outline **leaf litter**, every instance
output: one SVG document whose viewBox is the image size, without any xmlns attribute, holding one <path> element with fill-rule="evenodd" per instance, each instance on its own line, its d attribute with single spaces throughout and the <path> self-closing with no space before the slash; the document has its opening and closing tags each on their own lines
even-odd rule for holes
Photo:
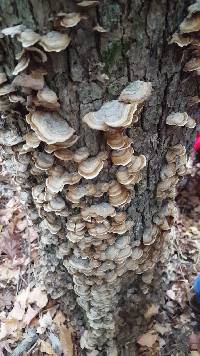
<svg viewBox="0 0 200 356">
<path fill-rule="evenodd" d="M 0 304 L 1 308 L 0 317 L 0 356 L 10 353 L 25 342 L 33 327 L 36 337 L 33 343 L 29 344 L 25 351 L 27 355 L 59 355 L 70 356 L 74 355 L 73 329 L 67 325 L 66 315 L 62 313 L 59 306 L 52 302 L 44 289 L 37 284 L 34 275 L 34 262 L 38 259 L 37 233 L 19 203 L 18 194 L 14 191 L 8 198 L 2 199 L 0 207 L 0 287 L 1 291 Z M 199 250 L 200 246 L 200 224 L 199 220 L 200 204 L 200 194 L 199 190 L 200 176 L 200 168 L 197 164 L 188 175 L 186 185 L 180 190 L 177 200 L 180 211 L 180 216 L 177 225 L 177 235 L 173 248 L 173 252 L 163 277 L 166 287 L 165 304 L 151 303 L 144 308 L 144 318 L 146 322 L 146 330 L 135 339 L 137 355 L 156 356 L 177 356 L 185 355 L 196 356 L 200 355 L 200 333 L 198 329 L 198 319 L 191 309 L 188 302 L 190 297 L 192 281 L 200 270 Z"/>
</svg>

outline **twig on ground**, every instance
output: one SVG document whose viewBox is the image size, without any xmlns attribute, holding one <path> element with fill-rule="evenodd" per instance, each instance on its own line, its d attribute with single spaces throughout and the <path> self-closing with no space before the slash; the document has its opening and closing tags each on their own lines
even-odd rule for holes
<svg viewBox="0 0 200 356">
<path fill-rule="evenodd" d="M 11 354 L 11 356 L 19 356 L 26 352 L 31 348 L 33 344 L 35 344 L 38 338 L 38 336 L 35 330 L 36 329 L 29 329 L 26 334 L 25 337 L 18 345 Z"/>
</svg>

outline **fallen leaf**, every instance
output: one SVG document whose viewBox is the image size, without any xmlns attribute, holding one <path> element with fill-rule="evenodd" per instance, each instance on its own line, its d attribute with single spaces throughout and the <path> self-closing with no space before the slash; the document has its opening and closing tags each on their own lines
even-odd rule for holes
<svg viewBox="0 0 200 356">
<path fill-rule="evenodd" d="M 59 329 L 59 336 L 60 340 L 63 350 L 63 352 L 64 356 L 73 356 L 73 351 L 72 334 L 72 330 L 71 328 L 67 328 L 65 325 L 61 325 Z"/>
<path fill-rule="evenodd" d="M 73 356 L 73 352 L 72 333 L 73 332 L 72 328 L 67 328 L 64 324 L 64 323 L 66 319 L 62 312 L 60 311 L 58 311 L 54 319 L 54 321 L 57 326 L 59 334 L 59 338 L 61 343 L 64 355 L 65 356 Z"/>
<path fill-rule="evenodd" d="M 18 268 L 12 268 L 12 266 L 7 262 L 3 263 L 5 264 L 0 265 L 0 281 L 5 281 L 10 282 L 8 281 L 13 280 L 16 284 L 19 278 L 20 273 L 20 269 Z"/>
<path fill-rule="evenodd" d="M 49 342 L 42 340 L 39 341 L 40 345 L 39 347 L 41 352 L 46 353 L 46 354 L 56 356 L 56 355 Z"/>
<path fill-rule="evenodd" d="M 13 319 L 8 319 L 1 322 L 0 336 L 0 340 L 4 339 L 5 338 L 9 335 L 13 335 L 15 332 L 16 331 L 21 332 L 22 328 L 22 324 L 19 320 Z"/>
<path fill-rule="evenodd" d="M 30 323 L 36 316 L 39 312 L 39 311 L 38 307 L 37 309 L 34 309 L 29 305 L 25 315 L 23 319 L 23 320 L 27 326 L 28 325 L 30 324 Z"/>
<path fill-rule="evenodd" d="M 158 314 L 159 307 L 158 305 L 152 304 L 147 310 L 144 315 L 145 319 L 149 319 L 153 316 Z"/>
<path fill-rule="evenodd" d="M 154 345 L 157 340 L 157 335 L 153 333 L 149 332 L 146 333 L 142 335 L 137 338 L 137 343 L 141 345 L 142 346 L 146 346 L 150 348 Z"/>
<path fill-rule="evenodd" d="M 42 290 L 38 285 L 37 287 L 33 288 L 33 289 L 30 293 L 28 297 L 28 303 L 32 304 L 33 303 L 34 303 L 41 309 L 47 305 L 48 300 L 46 292 Z"/>
<path fill-rule="evenodd" d="M 154 329 L 161 335 L 165 335 L 164 334 L 171 331 L 170 324 L 166 324 L 164 325 L 157 323 L 154 325 Z"/>
<path fill-rule="evenodd" d="M 8 315 L 8 318 L 11 319 L 15 319 L 20 321 L 24 319 L 23 318 L 25 313 L 25 306 L 20 304 L 18 301 L 15 301 L 13 309 L 12 309 Z"/>
<path fill-rule="evenodd" d="M 66 319 L 63 313 L 59 310 L 56 314 L 55 319 L 54 317 L 54 321 L 58 327 L 63 324 L 65 324 L 63 323 L 67 320 Z"/>
</svg>

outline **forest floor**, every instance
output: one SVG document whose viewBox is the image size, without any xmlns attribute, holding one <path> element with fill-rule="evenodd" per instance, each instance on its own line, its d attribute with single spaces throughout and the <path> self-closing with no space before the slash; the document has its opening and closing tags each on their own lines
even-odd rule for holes
<svg viewBox="0 0 200 356">
<path fill-rule="evenodd" d="M 38 356 L 45 355 L 59 355 L 70 356 L 74 355 L 74 334 L 72 328 L 67 325 L 66 318 L 61 311 L 57 302 L 49 298 L 43 288 L 37 284 L 37 277 L 34 271 L 39 259 L 38 244 L 38 237 L 27 217 L 26 210 L 19 203 L 18 192 L 15 187 L 5 182 L 0 182 L 1 188 L 0 195 L 0 356 L 11 355 L 15 356 L 22 355 Z M 192 282 L 200 270 L 200 221 L 199 217 L 200 211 L 200 168 L 196 164 L 190 171 L 182 183 L 177 199 L 180 212 L 177 228 L 177 234 L 173 248 L 173 253 L 162 277 L 164 281 L 166 293 L 165 304 L 153 303 L 144 310 L 144 316 L 146 320 L 147 330 L 136 339 L 136 356 L 142 355 L 147 356 L 200 356 L 200 315 L 192 310 L 189 304 Z"/>
</svg>

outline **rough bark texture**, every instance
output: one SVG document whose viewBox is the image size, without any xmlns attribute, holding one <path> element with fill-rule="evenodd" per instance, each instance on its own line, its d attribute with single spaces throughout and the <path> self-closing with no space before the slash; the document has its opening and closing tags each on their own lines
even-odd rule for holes
<svg viewBox="0 0 200 356">
<path fill-rule="evenodd" d="M 168 45 L 168 40 L 186 14 L 186 10 L 191 1 L 147 0 L 123 0 L 119 1 L 103 0 L 97 8 L 92 8 L 88 10 L 90 18 L 71 30 L 71 44 L 66 50 L 59 53 L 49 55 L 47 82 L 50 88 L 56 91 L 61 103 L 61 112 L 81 138 L 78 146 L 87 144 L 93 156 L 104 146 L 101 133 L 90 130 L 80 122 L 86 112 L 98 110 L 105 101 L 116 98 L 127 83 L 137 79 L 152 82 L 153 92 L 149 101 L 145 106 L 138 123 L 128 131 L 134 142 L 134 149 L 137 154 L 144 154 L 147 158 L 147 166 L 143 172 L 143 179 L 135 189 L 135 199 L 128 209 L 128 213 L 135 222 L 132 238 L 132 242 L 141 239 L 144 227 L 150 225 L 153 215 L 157 210 L 159 205 L 155 197 L 155 192 L 164 158 L 169 147 L 179 143 L 189 147 L 192 133 L 192 129 L 167 127 L 165 123 L 166 116 L 173 111 L 186 111 L 187 97 L 198 93 L 198 82 L 181 71 L 185 60 L 183 55 L 183 51 L 174 45 Z M 74 1 L 52 0 L 19 0 L 15 2 L 8 0 L 1 0 L 0 4 L 1 22 L 1 28 L 21 23 L 34 30 L 44 33 L 53 28 L 49 18 L 61 11 L 73 11 L 77 9 Z M 72 290 L 71 278 L 56 257 L 57 242 L 47 245 L 41 244 L 43 260 L 42 264 L 48 290 L 54 298 L 62 295 L 62 301 L 68 313 L 70 306 L 73 311 L 73 318 L 77 318 L 79 326 L 84 325 L 84 315 L 81 320 L 81 312 L 75 304 L 75 297 Z M 18 44 L 15 40 L 0 39 L 0 61 L 9 76 L 15 64 L 15 54 L 19 49 Z M 121 292 L 121 306 L 127 306 L 126 298 L 136 291 L 138 287 L 138 278 L 132 277 L 132 283 L 129 278 L 129 293 L 126 280 Z M 140 325 L 143 321 L 138 316 L 139 308 L 136 300 L 132 299 L 130 307 L 134 310 L 131 317 L 138 317 L 137 321 L 133 328 L 133 333 L 137 334 Z M 109 33 L 103 34 L 92 31 L 92 27 L 97 22 L 107 29 Z M 101 180 L 105 180 L 114 173 L 108 169 L 101 174 Z M 127 350 L 120 353 L 124 355 L 134 355 L 134 350 Z M 103 73 L 108 74 L 109 80 L 104 79 Z M 151 297 L 146 296 L 141 305 Z"/>
</svg>

